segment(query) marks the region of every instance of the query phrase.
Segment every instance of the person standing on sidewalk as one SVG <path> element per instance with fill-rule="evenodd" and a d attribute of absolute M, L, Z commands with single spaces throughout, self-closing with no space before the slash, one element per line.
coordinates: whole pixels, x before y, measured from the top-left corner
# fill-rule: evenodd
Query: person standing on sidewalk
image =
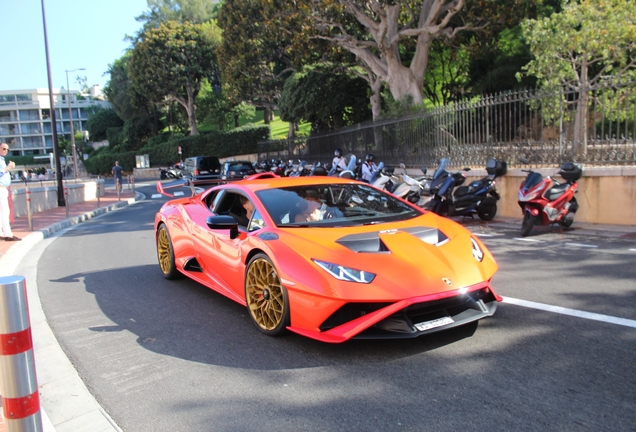
<path fill-rule="evenodd" d="M 112 172 L 115 178 L 115 182 L 116 186 L 120 193 L 122 191 L 123 177 L 123 168 L 120 166 L 118 161 L 115 161 L 115 165 L 112 169 Z"/>
<path fill-rule="evenodd" d="M 15 163 L 11 161 L 7 164 L 4 158 L 9 149 L 8 143 L 2 142 L 0 144 L 0 232 L 4 241 L 20 241 L 21 239 L 13 235 L 10 224 L 10 205 L 9 200 L 12 199 L 9 193 L 9 187 L 11 183 L 11 175 L 10 170 L 15 167 Z"/>

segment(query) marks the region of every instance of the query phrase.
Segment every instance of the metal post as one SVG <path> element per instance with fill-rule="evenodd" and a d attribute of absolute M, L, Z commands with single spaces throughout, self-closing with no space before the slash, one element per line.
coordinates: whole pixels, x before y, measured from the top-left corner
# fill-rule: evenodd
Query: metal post
<path fill-rule="evenodd" d="M 13 432 L 42 432 L 43 430 L 32 340 L 27 301 L 27 290 L 25 278 L 21 276 L 10 276 L 0 278 L 0 331 L 0 393 L 2 400 L 2 407 L 8 431 Z"/>
<path fill-rule="evenodd" d="M 132 186 L 132 193 L 134 197 L 135 194 L 135 180 L 134 176 L 131 176 Z"/>
<path fill-rule="evenodd" d="M 118 201 L 120 201 L 120 196 L 121 180 L 118 178 L 115 179 L 115 184 L 117 192 Z"/>
<path fill-rule="evenodd" d="M 101 187 L 100 176 L 98 176 L 97 179 L 97 206 L 99 209 L 100 205 Z"/>
<path fill-rule="evenodd" d="M 85 68 L 79 68 L 72 70 L 65 70 L 66 74 L 67 84 L 67 96 L 69 116 L 70 127 L 71 137 L 71 142 L 73 155 L 74 167 L 74 178 L 77 179 L 78 163 L 74 136 L 73 117 L 72 115 L 71 100 L 69 81 L 68 74 L 70 72 L 85 70 Z"/>
<path fill-rule="evenodd" d="M 49 96 L 52 132 L 53 147 L 56 170 L 57 190 L 58 207 L 65 206 L 62 186 L 62 168 L 60 162 L 60 151 L 58 141 L 53 90 L 52 79 L 49 56 L 47 32 L 45 12 L 44 0 L 41 0 L 43 23 L 44 37 L 46 58 L 48 79 Z"/>
<path fill-rule="evenodd" d="M 31 192 L 27 184 L 25 188 L 26 190 L 26 200 L 27 214 L 29 231 L 33 231 L 32 211 L 31 210 Z"/>
<path fill-rule="evenodd" d="M 69 207 L 68 192 L 68 188 L 65 184 L 64 189 L 65 204 L 66 214 L 66 218 L 70 217 L 69 216 Z"/>

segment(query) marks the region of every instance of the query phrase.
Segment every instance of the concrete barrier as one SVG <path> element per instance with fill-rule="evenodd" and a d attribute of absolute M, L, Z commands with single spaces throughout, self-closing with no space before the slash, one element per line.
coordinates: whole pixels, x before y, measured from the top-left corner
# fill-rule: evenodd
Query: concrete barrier
<path fill-rule="evenodd" d="M 54 182 L 45 183 L 35 182 L 28 185 L 30 193 L 31 202 L 30 203 L 32 213 L 36 213 L 57 207 L 57 186 Z M 103 180 L 87 181 L 80 183 L 64 183 L 68 190 L 68 201 L 70 205 L 95 199 L 99 192 L 99 196 L 103 196 L 105 192 Z M 11 190 L 14 208 L 14 217 L 22 217 L 27 215 L 27 201 L 26 186 L 22 183 L 15 183 L 11 184 Z"/>

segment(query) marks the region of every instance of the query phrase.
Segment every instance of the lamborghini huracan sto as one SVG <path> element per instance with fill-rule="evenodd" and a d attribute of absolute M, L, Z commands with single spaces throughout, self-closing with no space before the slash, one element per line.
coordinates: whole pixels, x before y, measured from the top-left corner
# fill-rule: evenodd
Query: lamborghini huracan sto
<path fill-rule="evenodd" d="M 494 314 L 499 297 L 492 289 L 491 280 L 498 267 L 493 257 L 480 240 L 459 224 L 419 208 L 365 183 L 331 177 L 277 177 L 271 174 L 257 174 L 246 179 L 218 185 L 189 197 L 174 199 L 164 204 L 155 217 L 156 242 L 159 265 L 164 278 L 173 279 L 184 275 L 245 306 L 252 321 L 262 333 L 273 336 L 289 331 L 324 342 L 339 343 L 352 339 L 411 338 L 465 324 Z M 158 182 L 159 192 L 170 195 Z"/>

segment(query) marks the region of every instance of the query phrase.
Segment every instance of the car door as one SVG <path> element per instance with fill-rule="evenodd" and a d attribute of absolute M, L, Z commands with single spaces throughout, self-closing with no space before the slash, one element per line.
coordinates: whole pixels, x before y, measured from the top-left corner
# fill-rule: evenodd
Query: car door
<path fill-rule="evenodd" d="M 243 282 L 245 269 L 245 257 L 250 248 L 249 245 L 250 238 L 255 231 L 249 233 L 245 227 L 239 227 L 239 235 L 235 239 L 231 236 L 229 230 L 210 230 L 215 239 L 216 249 L 216 257 L 215 270 L 223 281 L 227 290 L 231 291 L 237 297 L 243 298 L 244 294 Z M 238 200 L 239 195 L 247 196 L 236 191 L 227 190 L 225 196 L 221 199 L 217 201 L 214 212 L 217 214 L 226 214 L 230 212 L 233 206 Z"/>

